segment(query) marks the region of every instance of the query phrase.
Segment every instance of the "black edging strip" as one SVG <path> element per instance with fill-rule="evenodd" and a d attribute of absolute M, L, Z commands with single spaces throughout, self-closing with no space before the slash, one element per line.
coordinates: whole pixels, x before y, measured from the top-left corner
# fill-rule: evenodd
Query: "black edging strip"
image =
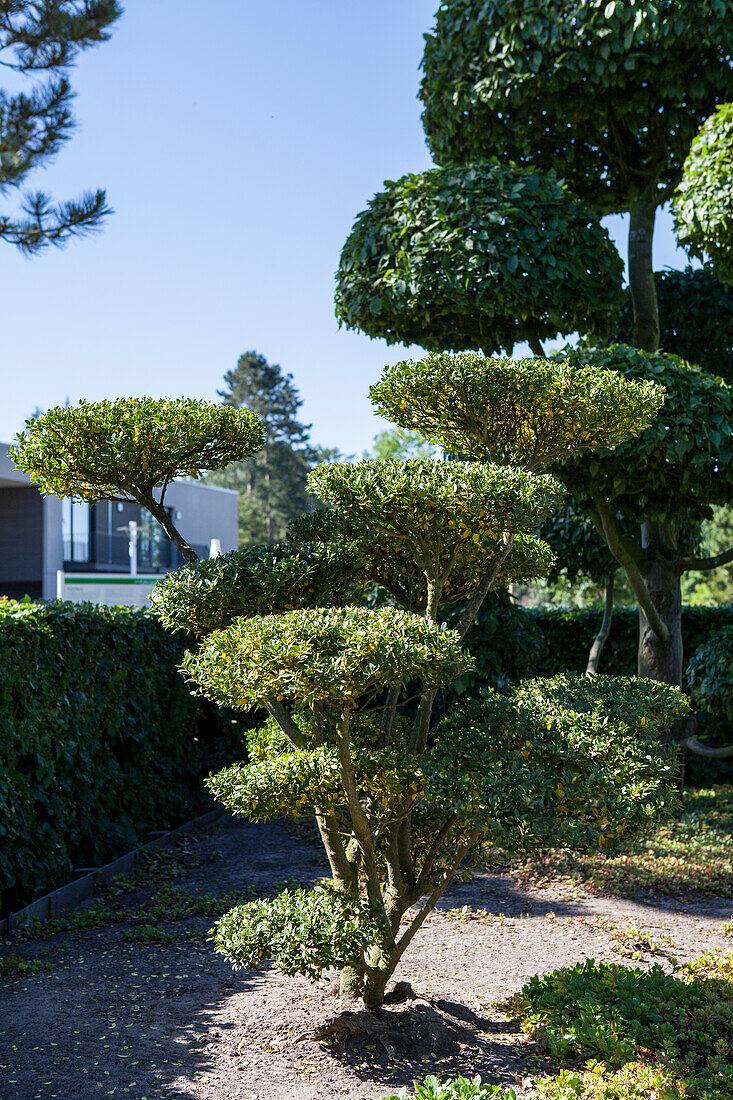
<path fill-rule="evenodd" d="M 51 919 L 63 910 L 75 908 L 93 895 L 96 883 L 109 879 L 128 870 L 138 863 L 144 854 L 154 849 L 166 846 L 177 837 L 199 827 L 204 827 L 220 819 L 227 812 L 222 808 L 215 808 L 169 831 L 163 831 L 151 841 L 99 868 L 94 869 L 59 888 L 43 896 L 17 912 L 8 912 L 7 917 L 0 921 L 0 937 L 12 943 L 13 928 L 21 921 L 37 920 L 44 921 Z"/>

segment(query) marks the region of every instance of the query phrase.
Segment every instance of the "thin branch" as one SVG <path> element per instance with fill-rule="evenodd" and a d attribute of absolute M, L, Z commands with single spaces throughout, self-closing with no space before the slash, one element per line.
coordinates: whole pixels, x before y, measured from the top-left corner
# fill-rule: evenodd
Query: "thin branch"
<path fill-rule="evenodd" d="M 614 607 L 614 590 L 615 574 L 611 574 L 607 582 L 604 597 L 604 611 L 601 625 L 592 645 L 589 655 L 586 670 L 586 675 L 597 674 L 600 656 L 610 633 Z"/>
<path fill-rule="evenodd" d="M 297 749 L 305 749 L 307 746 L 307 740 L 282 703 L 277 701 L 272 701 L 266 704 L 267 711 L 276 721 L 285 735 Z"/>
<path fill-rule="evenodd" d="M 705 745 L 695 738 L 690 737 L 680 743 L 681 747 L 685 748 L 694 753 L 700 756 L 711 759 L 724 759 L 733 757 L 733 745 L 729 745 L 721 748 L 713 748 Z"/>
<path fill-rule="evenodd" d="M 475 592 L 455 629 L 462 639 L 466 634 L 481 607 L 501 568 L 512 549 L 514 544 L 514 538 L 512 534 L 505 532 L 498 544 L 476 592 Z"/>

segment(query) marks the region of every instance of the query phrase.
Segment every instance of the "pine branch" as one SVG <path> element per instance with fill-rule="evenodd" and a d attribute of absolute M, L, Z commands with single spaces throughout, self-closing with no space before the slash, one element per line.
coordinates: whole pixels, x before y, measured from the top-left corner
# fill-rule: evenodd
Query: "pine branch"
<path fill-rule="evenodd" d="M 0 191 L 19 186 L 30 171 L 57 153 L 60 147 L 69 137 L 75 125 L 69 106 L 73 97 L 68 80 L 61 77 L 33 90 L 31 95 L 21 94 L 8 98 L 0 91 Z"/>
<path fill-rule="evenodd" d="M 23 0 L 2 0 L 0 7 L 0 51 L 7 51 L 14 60 L 1 60 L 3 65 L 18 72 L 26 72 L 67 68 L 72 64 L 80 51 L 109 39 L 111 25 L 122 15 L 122 9 L 116 0 L 43 0 L 33 3 Z"/>
<path fill-rule="evenodd" d="M 15 245 L 19 250 L 28 255 L 36 254 L 49 245 L 61 247 L 72 237 L 89 234 L 99 230 L 102 222 L 112 211 L 107 205 L 105 191 L 98 191 L 94 194 L 87 193 L 79 199 L 60 204 L 52 204 L 46 195 L 39 193 L 27 196 L 23 202 L 24 220 L 0 216 L 0 239 Z"/>

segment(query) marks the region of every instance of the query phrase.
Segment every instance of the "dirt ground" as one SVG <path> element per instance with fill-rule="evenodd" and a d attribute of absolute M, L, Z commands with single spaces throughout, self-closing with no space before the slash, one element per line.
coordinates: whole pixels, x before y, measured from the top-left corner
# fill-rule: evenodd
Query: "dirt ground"
<path fill-rule="evenodd" d="M 0 1100 L 94 1100 L 108 1096 L 144 1100 L 376 1100 L 434 1072 L 441 1076 L 480 1074 L 485 1082 L 512 1084 L 520 1095 L 543 1068 L 541 1057 L 493 1003 L 519 989 L 530 976 L 590 957 L 640 965 L 675 957 L 682 961 L 709 949 L 733 947 L 720 925 L 731 916 L 732 900 L 702 899 L 683 904 L 650 898 L 628 901 L 606 898 L 553 896 L 551 892 L 519 890 L 508 877 L 480 873 L 448 894 L 412 946 L 396 977 L 411 982 L 419 1000 L 389 1010 L 429 1039 L 436 1018 L 442 1021 L 442 1045 L 418 1061 L 373 1034 L 344 1048 L 312 1039 L 312 1030 L 345 1010 L 329 979 L 315 984 L 273 973 L 234 972 L 203 937 L 213 919 L 198 917 L 163 925 L 178 937 L 171 945 L 135 944 L 125 938 L 126 924 L 0 947 L 0 959 L 10 953 L 50 960 L 49 971 L 0 982 Z M 264 894 L 292 877 L 303 883 L 325 874 L 325 859 L 308 839 L 294 840 L 285 825 L 228 822 L 198 841 L 205 862 L 174 881 L 176 887 L 217 895 L 249 885 Z M 614 928 L 626 928 L 629 921 L 653 939 L 634 961 L 634 934 L 614 939 Z"/>

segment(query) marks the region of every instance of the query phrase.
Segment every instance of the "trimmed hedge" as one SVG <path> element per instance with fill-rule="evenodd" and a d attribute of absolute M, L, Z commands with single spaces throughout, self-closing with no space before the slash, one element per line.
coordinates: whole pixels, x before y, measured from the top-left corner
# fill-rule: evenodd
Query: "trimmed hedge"
<path fill-rule="evenodd" d="M 208 799 L 200 778 L 242 756 L 242 727 L 207 703 L 193 699 L 176 667 L 191 640 L 184 634 L 167 634 L 149 612 L 71 603 L 19 604 L 4 600 L 0 602 L 0 903 L 3 909 L 17 908 L 66 880 L 73 866 L 98 864 L 139 844 L 149 830 L 170 827 L 194 815 Z"/>

